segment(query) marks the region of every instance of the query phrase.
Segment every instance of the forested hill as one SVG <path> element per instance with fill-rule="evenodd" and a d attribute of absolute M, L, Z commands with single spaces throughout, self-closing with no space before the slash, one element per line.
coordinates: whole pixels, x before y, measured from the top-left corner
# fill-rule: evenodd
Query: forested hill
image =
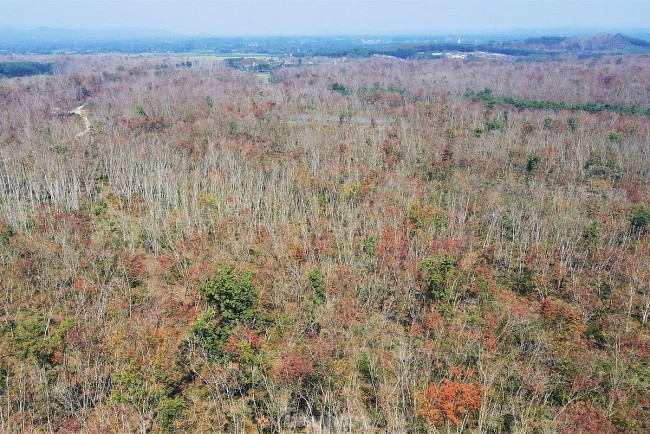
<path fill-rule="evenodd" d="M 541 50 L 548 49 L 581 50 L 598 51 L 625 50 L 637 47 L 641 47 L 646 49 L 650 47 L 650 42 L 642 39 L 629 37 L 619 33 L 615 34 L 602 34 L 587 36 L 563 37 L 549 37 L 529 38 L 520 42 L 529 49 Z"/>
<path fill-rule="evenodd" d="M 650 95 L 650 55 L 542 62 L 479 59 L 471 61 L 404 61 L 392 58 L 316 59 L 270 70 L 268 79 L 206 56 L 45 56 L 57 66 L 55 75 L 0 80 L 0 433 L 225 433 L 494 434 L 501 433 L 650 434 L 650 124 L 646 112 Z"/>

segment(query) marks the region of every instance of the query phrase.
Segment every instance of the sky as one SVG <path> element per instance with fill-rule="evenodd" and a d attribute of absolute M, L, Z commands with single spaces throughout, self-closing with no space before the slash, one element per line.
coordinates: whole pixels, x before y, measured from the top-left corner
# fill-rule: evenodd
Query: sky
<path fill-rule="evenodd" d="M 0 27 L 29 29 L 38 27 L 79 28 L 89 29 L 123 27 L 162 29 L 190 35 L 205 33 L 216 35 L 304 35 L 425 33 L 498 31 L 528 29 L 650 29 L 650 0 L 350 0 L 85 0 L 0 0 Z"/>

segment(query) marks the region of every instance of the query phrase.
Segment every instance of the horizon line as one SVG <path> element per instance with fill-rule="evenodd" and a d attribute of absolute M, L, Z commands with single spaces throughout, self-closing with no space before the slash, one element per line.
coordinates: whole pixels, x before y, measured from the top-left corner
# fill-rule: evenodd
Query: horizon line
<path fill-rule="evenodd" d="M 650 33 L 650 27 L 536 27 L 467 29 L 411 30 L 381 30 L 370 32 L 331 32 L 325 31 L 313 33 L 225 33 L 221 34 L 208 32 L 186 33 L 168 29 L 155 27 L 114 26 L 98 27 L 60 27 L 42 26 L 26 28 L 20 27 L 0 26 L 0 31 L 32 32 L 42 30 L 95 32 L 128 30 L 133 31 L 164 32 L 180 38 L 204 38 L 208 37 L 221 38 L 257 38 L 280 37 L 341 37 L 382 36 L 402 37 L 415 36 L 457 36 L 461 34 L 474 36 L 487 35 L 506 35 L 520 33 L 545 33 L 551 37 L 550 33 L 564 32 L 577 33 L 610 33 L 633 32 Z M 551 36 L 559 36 L 555 34 Z"/>

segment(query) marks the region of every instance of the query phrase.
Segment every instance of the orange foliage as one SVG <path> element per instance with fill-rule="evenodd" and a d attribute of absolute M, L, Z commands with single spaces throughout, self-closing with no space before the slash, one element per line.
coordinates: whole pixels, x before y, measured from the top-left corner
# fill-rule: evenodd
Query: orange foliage
<path fill-rule="evenodd" d="M 385 228 L 379 241 L 377 250 L 380 261 L 387 265 L 396 271 L 404 271 L 410 247 L 411 241 L 409 237 L 409 231 L 412 230 L 412 225 L 405 221 L 402 228 L 397 228 L 390 226 Z"/>
<path fill-rule="evenodd" d="M 437 425 L 443 423 L 450 423 L 456 426 L 460 426 L 466 418 L 479 409 L 482 403 L 482 388 L 479 384 L 464 382 L 460 379 L 461 375 L 460 370 L 454 370 L 455 376 L 459 378 L 458 380 L 444 379 L 440 385 L 430 384 L 424 393 L 420 394 L 417 398 L 420 405 L 418 414 L 432 424 Z"/>
<path fill-rule="evenodd" d="M 605 417 L 601 411 L 588 402 L 580 401 L 572 405 L 564 416 L 562 422 L 563 428 L 563 432 L 567 434 L 605 434 L 617 432 L 611 422 Z"/>
<path fill-rule="evenodd" d="M 256 352 L 261 348 L 263 341 L 262 337 L 253 330 L 245 326 L 241 326 L 233 333 L 229 336 L 224 346 L 223 351 L 224 353 L 229 354 L 236 358 L 241 358 L 245 357 L 247 351 Z"/>
<path fill-rule="evenodd" d="M 485 349 L 490 356 L 495 353 L 497 349 L 497 337 L 496 333 L 497 325 L 497 319 L 496 315 L 492 313 L 488 313 L 486 316 L 486 326 L 484 330 L 483 335 Z"/>

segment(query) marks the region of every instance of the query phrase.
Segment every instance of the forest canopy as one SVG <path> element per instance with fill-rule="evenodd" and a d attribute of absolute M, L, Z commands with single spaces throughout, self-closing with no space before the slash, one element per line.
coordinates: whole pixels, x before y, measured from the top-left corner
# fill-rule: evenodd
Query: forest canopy
<path fill-rule="evenodd" d="M 13 78 L 14 77 L 22 77 L 35 75 L 52 74 L 53 72 L 53 63 L 46 63 L 22 61 L 14 61 L 12 62 L 0 62 L 0 78 L 5 77 Z"/>
<path fill-rule="evenodd" d="M 308 433 L 509 433 L 621 434 L 650 432 L 650 124 L 650 57 L 633 56 L 546 62 L 513 62 L 507 59 L 281 58 L 275 68 L 262 72 L 253 68 L 267 60 L 246 56 L 243 69 L 211 56 L 76 56 L 28 57 L 56 67 L 56 74 L 1 79 L 0 96 L 0 432 L 119 432 L 263 434 Z"/>

